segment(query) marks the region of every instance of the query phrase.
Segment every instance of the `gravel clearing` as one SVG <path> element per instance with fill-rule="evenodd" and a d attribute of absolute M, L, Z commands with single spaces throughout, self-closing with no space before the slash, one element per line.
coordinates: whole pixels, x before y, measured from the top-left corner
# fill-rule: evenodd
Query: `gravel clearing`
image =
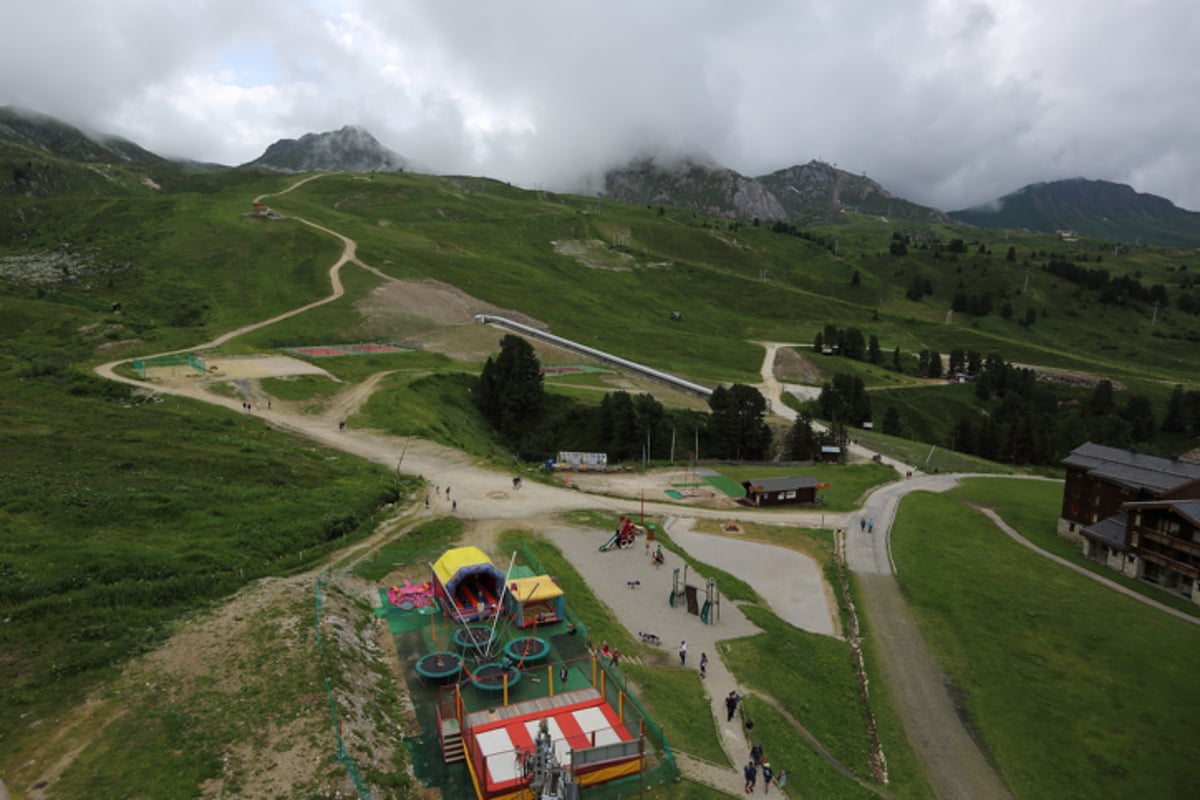
<path fill-rule="evenodd" d="M 691 520 L 682 520 L 669 531 L 672 539 L 694 557 L 728 572 L 748 582 L 766 601 L 776 615 L 798 628 L 815 633 L 836 635 L 834 612 L 828 603 L 820 570 L 816 562 L 808 556 L 790 549 L 763 543 L 741 540 L 736 537 L 699 533 L 691 530 Z"/>

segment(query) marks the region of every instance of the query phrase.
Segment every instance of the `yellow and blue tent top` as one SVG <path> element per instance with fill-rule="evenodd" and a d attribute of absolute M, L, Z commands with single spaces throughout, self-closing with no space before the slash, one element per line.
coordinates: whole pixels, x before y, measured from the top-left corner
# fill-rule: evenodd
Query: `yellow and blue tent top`
<path fill-rule="evenodd" d="M 518 601 L 522 603 L 549 600 L 563 596 L 563 591 L 548 575 L 537 576 L 512 580 L 509 584 L 509 592 Z"/>
<path fill-rule="evenodd" d="M 487 571 L 488 567 L 495 570 L 489 557 L 479 548 L 472 546 L 466 546 L 448 550 L 433 565 L 434 572 L 439 581 L 445 586 L 461 570 L 474 567 L 473 572 Z"/>

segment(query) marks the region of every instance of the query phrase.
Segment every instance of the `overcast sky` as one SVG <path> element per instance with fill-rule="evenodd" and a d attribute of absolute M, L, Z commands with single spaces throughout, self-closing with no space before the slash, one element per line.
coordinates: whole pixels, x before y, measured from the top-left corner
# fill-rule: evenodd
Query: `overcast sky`
<path fill-rule="evenodd" d="M 709 0 L 420 0 L 11 0 L 0 29 L 0 102 L 37 110 L 95 130 L 120 134 L 159 154 L 232 164 L 253 160 L 273 141 L 353 124 L 365 127 L 390 148 L 436 172 L 488 175 L 526 186 L 578 189 L 582 177 L 642 154 L 699 154 L 753 176 L 817 158 L 874 178 L 898 195 L 947 210 L 984 202 L 1032 182 L 1078 176 L 1119 181 L 1200 210 L 1200 12 L 1194 0 L 755 0 L 749 3 Z"/>

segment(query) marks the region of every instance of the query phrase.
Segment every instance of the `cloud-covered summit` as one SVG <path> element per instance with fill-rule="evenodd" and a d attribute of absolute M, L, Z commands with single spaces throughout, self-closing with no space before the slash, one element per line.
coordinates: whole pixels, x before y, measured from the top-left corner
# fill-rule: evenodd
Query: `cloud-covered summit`
<path fill-rule="evenodd" d="M 1108 3 L 977 0 L 966 2 L 855 0 L 769 1 L 734 7 L 718 0 L 582 3 L 518 0 L 502 3 L 428 3 L 415 0 L 209 0 L 201 4 L 158 3 L 147 0 L 57 0 L 28 6 L 0 31 L 0 103 L 33 108 L 92 130 L 110 130 L 161 154 L 236 165 L 254 158 L 276 140 L 353 124 L 369 130 L 388 147 L 439 172 L 484 174 L 528 186 L 573 189 L 644 152 L 666 157 L 705 153 L 743 175 L 759 175 L 814 158 L 874 178 L 897 194 L 942 209 L 972 206 L 1029 183 L 1082 175 L 1125 183 L 1200 209 L 1200 109 L 1188 99 L 1200 95 L 1194 44 L 1200 40 L 1200 15 L 1184 0 Z"/>

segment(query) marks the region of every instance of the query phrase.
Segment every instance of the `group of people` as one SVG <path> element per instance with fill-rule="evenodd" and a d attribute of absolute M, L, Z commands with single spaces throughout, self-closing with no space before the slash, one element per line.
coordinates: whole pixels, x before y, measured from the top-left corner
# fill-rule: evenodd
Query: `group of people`
<path fill-rule="evenodd" d="M 788 771 L 784 770 L 776 774 L 770 765 L 765 761 L 763 748 L 760 741 L 754 741 L 749 753 L 749 760 L 743 768 L 743 774 L 745 781 L 744 790 L 747 794 L 755 792 L 760 772 L 763 780 L 763 793 L 767 795 L 773 781 L 777 787 L 783 787 L 786 783 Z M 737 690 L 729 691 L 724 701 L 727 713 L 727 721 L 732 722 L 742 699 Z M 752 732 L 754 725 L 753 721 L 747 719 L 745 724 L 747 736 Z"/>
<path fill-rule="evenodd" d="M 600 654 L 601 656 L 609 659 L 613 667 L 618 666 L 620 657 L 620 649 L 613 647 L 611 647 L 607 641 L 603 641 L 600 650 Z"/>
<path fill-rule="evenodd" d="M 764 758 L 764 753 L 761 743 L 756 741 L 750 749 L 750 758 L 743 770 L 745 781 L 744 791 L 748 794 L 755 792 L 758 777 L 760 773 L 763 781 L 763 793 L 768 794 L 773 781 L 779 789 L 786 785 L 788 771 L 784 770 L 776 774 L 771 766 Z"/>
<path fill-rule="evenodd" d="M 457 500 L 451 500 L 450 496 L 451 490 L 449 485 L 445 489 L 445 499 L 451 501 L 451 508 L 452 512 L 457 512 Z M 438 484 L 435 488 L 435 494 L 438 499 L 441 499 L 442 495 L 442 488 Z M 427 509 L 429 506 L 429 498 L 426 494 L 425 503 Z"/>
<path fill-rule="evenodd" d="M 860 531 L 863 531 L 867 533 L 873 533 L 873 530 L 875 522 L 873 518 L 860 518 Z"/>

